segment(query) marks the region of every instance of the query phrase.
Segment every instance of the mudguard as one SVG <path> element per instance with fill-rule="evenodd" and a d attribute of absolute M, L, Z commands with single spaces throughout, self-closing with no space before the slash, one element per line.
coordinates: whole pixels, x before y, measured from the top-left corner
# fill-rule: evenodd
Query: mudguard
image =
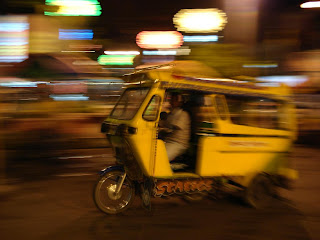
<path fill-rule="evenodd" d="M 111 171 L 115 170 L 124 171 L 124 168 L 123 167 L 118 165 L 113 165 L 115 166 L 111 166 L 104 168 L 105 169 L 99 171 L 99 175 L 102 176 Z"/>

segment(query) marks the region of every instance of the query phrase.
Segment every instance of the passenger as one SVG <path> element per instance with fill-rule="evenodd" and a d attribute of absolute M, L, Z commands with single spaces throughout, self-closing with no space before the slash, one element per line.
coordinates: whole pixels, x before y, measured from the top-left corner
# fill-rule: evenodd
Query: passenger
<path fill-rule="evenodd" d="M 166 134 L 163 138 L 166 148 L 169 161 L 173 161 L 177 157 L 185 153 L 189 146 L 191 127 L 191 120 L 188 112 L 184 111 L 182 108 L 183 103 L 181 94 L 176 93 L 172 93 L 170 102 L 171 106 L 171 110 L 166 119 L 159 123 L 160 128 L 165 128 Z"/>

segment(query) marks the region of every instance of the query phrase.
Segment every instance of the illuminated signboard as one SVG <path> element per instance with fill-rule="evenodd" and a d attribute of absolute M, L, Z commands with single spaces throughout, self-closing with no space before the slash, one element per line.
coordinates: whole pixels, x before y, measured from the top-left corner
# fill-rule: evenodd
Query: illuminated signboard
<path fill-rule="evenodd" d="M 59 29 L 59 39 L 64 40 L 89 40 L 93 39 L 93 31 L 90 29 Z"/>
<path fill-rule="evenodd" d="M 227 22 L 227 18 L 225 13 L 220 10 L 212 8 L 213 9 L 183 9 L 178 12 L 173 18 L 173 22 L 178 31 L 192 33 L 205 33 L 221 31 L 224 27 Z"/>
<path fill-rule="evenodd" d="M 133 60 L 136 55 L 100 55 L 98 58 L 98 60 L 99 64 L 104 65 L 133 65 Z"/>
<path fill-rule="evenodd" d="M 160 48 L 165 49 L 176 48 L 180 47 L 183 43 L 183 38 L 182 34 L 176 31 L 142 31 L 137 35 L 136 40 L 137 45 L 142 48 L 147 49 L 156 49 Z"/>
<path fill-rule="evenodd" d="M 208 42 L 217 42 L 218 40 L 218 36 L 216 35 L 194 35 L 192 36 L 184 36 L 183 38 L 184 42 L 192 42 L 190 43 L 195 42 L 193 43 L 201 42 L 199 43 Z"/>
<path fill-rule="evenodd" d="M 191 49 L 183 48 L 178 48 L 180 49 L 176 49 L 162 50 L 161 49 L 155 50 L 145 50 L 141 53 L 143 53 L 143 55 L 156 56 L 164 56 L 185 55 L 189 55 L 191 51 Z"/>
<path fill-rule="evenodd" d="M 169 55 L 167 56 L 172 55 L 177 55 L 177 51 L 175 50 L 152 50 L 150 51 L 143 51 L 143 55 L 152 55 L 150 56 L 154 55 L 163 56 Z"/>
<path fill-rule="evenodd" d="M 5 63 L 14 62 L 21 62 L 28 58 L 29 44 L 29 27 L 28 18 L 23 16 L 2 16 L 0 19 L 0 62 L 7 62 Z"/>
<path fill-rule="evenodd" d="M 57 7 L 55 11 L 45 11 L 44 14 L 50 16 L 100 16 L 101 14 L 101 6 L 98 0 L 46 0 L 46 5 L 52 7 Z"/>
<path fill-rule="evenodd" d="M 110 55 L 138 55 L 141 53 L 138 51 L 104 51 L 105 54 Z"/>

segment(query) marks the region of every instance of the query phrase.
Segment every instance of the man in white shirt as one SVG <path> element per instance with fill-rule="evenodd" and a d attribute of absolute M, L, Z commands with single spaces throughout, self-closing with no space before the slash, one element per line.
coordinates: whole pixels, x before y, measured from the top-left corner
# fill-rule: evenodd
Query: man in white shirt
<path fill-rule="evenodd" d="M 183 154 L 189 147 L 190 136 L 191 128 L 191 120 L 188 112 L 184 111 L 181 107 L 183 103 L 182 96 L 174 92 L 171 96 L 171 102 L 170 100 L 171 107 L 171 111 L 168 115 L 164 123 L 164 127 L 169 128 L 169 133 L 164 139 L 168 157 L 169 161 L 173 160 L 177 157 Z"/>

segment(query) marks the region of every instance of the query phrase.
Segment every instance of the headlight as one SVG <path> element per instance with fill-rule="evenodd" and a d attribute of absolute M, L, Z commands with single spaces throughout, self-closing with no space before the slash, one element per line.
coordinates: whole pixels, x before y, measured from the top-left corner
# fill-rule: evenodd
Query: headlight
<path fill-rule="evenodd" d="M 101 133 L 107 133 L 110 127 L 110 125 L 104 122 L 101 124 Z"/>
<path fill-rule="evenodd" d="M 135 134 L 137 133 L 137 129 L 133 127 L 130 127 L 125 124 L 121 124 L 117 127 L 116 134 L 117 135 L 122 135 Z"/>

